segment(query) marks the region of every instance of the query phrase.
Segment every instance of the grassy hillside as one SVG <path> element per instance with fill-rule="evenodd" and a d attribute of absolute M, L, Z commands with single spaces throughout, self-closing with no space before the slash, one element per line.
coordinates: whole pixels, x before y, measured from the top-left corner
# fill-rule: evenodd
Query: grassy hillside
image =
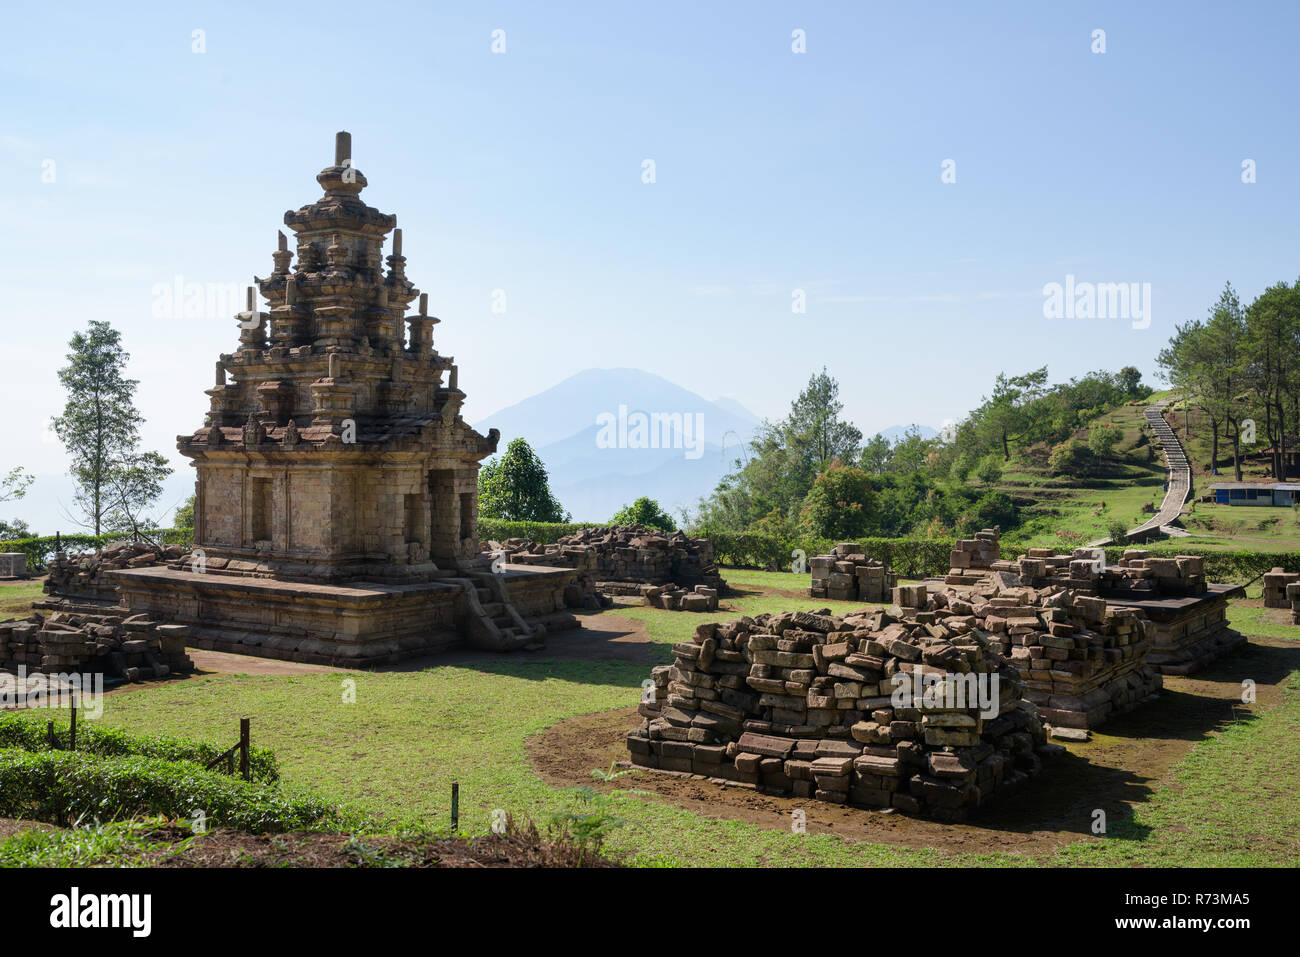
<path fill-rule="evenodd" d="M 1075 547 L 1106 536 L 1110 525 L 1118 520 L 1131 528 L 1141 523 L 1162 500 L 1165 477 L 1164 461 L 1144 424 L 1144 411 L 1150 400 L 1129 404 L 1098 417 L 1087 427 L 1077 430 L 1074 437 L 1086 443 L 1092 424 L 1111 423 L 1123 429 L 1123 436 L 1112 456 L 1093 462 L 1085 473 L 1053 475 L 1046 462 L 1051 449 L 1041 445 L 1011 459 L 997 488 L 1011 496 L 1019 508 L 1023 524 L 1008 536 L 1027 546 Z"/>
<path fill-rule="evenodd" d="M 1143 410 L 1159 399 L 1171 396 L 1166 392 L 1106 413 L 1077 431 L 1074 437 L 1086 443 L 1091 426 L 1107 422 L 1120 426 L 1125 433 L 1113 456 L 1094 464 L 1085 474 L 1053 475 L 1047 467 L 1046 448 L 1035 448 L 1010 462 L 997 488 L 1015 499 L 1024 523 L 1007 537 L 1022 546 L 1076 546 L 1107 536 L 1110 524 L 1118 520 L 1131 529 L 1146 520 L 1163 499 L 1164 460 L 1145 425 Z M 1300 512 L 1287 508 L 1218 506 L 1191 501 L 1180 522 L 1192 536 L 1181 540 L 1191 545 L 1261 551 L 1300 550 Z M 1220 475 L 1214 477 L 1205 466 L 1210 458 L 1208 424 L 1195 410 L 1190 412 L 1174 397 L 1169 415 L 1193 462 L 1194 499 L 1215 481 L 1234 481 L 1226 446 L 1220 446 Z M 1257 454 L 1245 468 L 1245 480 L 1266 480 L 1268 462 Z"/>

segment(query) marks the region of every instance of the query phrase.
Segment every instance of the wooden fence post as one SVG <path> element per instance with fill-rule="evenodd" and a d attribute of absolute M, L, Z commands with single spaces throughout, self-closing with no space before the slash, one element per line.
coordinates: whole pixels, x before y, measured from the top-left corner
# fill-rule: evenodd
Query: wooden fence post
<path fill-rule="evenodd" d="M 240 718 L 240 774 L 245 781 L 251 781 L 250 756 L 250 718 Z"/>
<path fill-rule="evenodd" d="M 76 730 L 77 712 L 75 700 L 70 707 L 70 744 L 69 751 L 76 751 Z"/>
<path fill-rule="evenodd" d="M 452 830 L 458 829 L 459 807 L 459 787 L 458 782 L 453 782 L 451 796 L 451 822 Z"/>

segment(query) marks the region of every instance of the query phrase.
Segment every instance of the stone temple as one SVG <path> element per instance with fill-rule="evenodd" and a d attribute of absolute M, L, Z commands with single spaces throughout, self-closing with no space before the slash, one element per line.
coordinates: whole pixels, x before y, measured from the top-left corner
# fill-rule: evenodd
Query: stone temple
<path fill-rule="evenodd" d="M 194 645 L 296 660 L 373 665 L 466 643 L 496 650 L 538 646 L 549 629 L 577 625 L 564 609 L 580 602 L 573 569 L 497 567 L 480 550 L 477 534 L 477 476 L 481 461 L 497 450 L 499 432 L 480 434 L 462 420 L 457 366 L 433 346 L 437 318 L 428 315 L 427 299 L 408 278 L 396 216 L 368 206 L 359 197 L 368 180 L 351 163 L 350 134 L 337 134 L 334 163 L 316 176 L 325 194 L 314 203 L 283 215 L 297 248 L 281 232 L 270 276 L 254 281 L 270 308 L 263 312 L 251 287 L 247 311 L 238 315 L 239 349 L 218 359 L 206 422 L 196 433 L 178 437 L 178 448 L 196 467 L 194 560 L 112 573 L 124 606 L 191 626 Z"/>

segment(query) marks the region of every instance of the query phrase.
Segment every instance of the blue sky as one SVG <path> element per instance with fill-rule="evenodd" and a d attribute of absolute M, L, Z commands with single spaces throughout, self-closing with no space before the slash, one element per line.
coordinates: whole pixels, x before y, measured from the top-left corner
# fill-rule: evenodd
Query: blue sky
<path fill-rule="evenodd" d="M 1133 363 L 1147 373 L 1175 323 L 1203 315 L 1227 279 L 1249 300 L 1270 283 L 1300 275 L 1297 79 L 1292 47 L 1300 19 L 1296 3 L 713 4 L 647 4 L 27 4 L 7 12 L 0 68 L 0 274 L 5 435 L 0 470 L 19 463 L 40 475 L 64 470 L 62 450 L 41 433 L 63 400 L 54 376 L 72 332 L 92 317 L 112 321 L 132 354 L 148 445 L 174 455 L 174 436 L 200 426 L 215 358 L 237 341 L 233 318 L 155 318 L 156 283 L 232 283 L 268 273 L 282 214 L 319 196 L 314 174 L 331 161 L 334 131 L 350 129 L 370 204 L 399 215 L 409 275 L 431 298 L 442 353 L 456 355 L 472 421 L 588 367 L 641 367 L 709 397 L 732 395 L 759 415 L 780 416 L 811 372 L 826 364 L 841 383 L 848 414 L 865 432 L 912 420 L 935 425 L 976 405 L 996 374 L 1048 365 L 1054 380 Z M 1042 287 L 1072 274 L 1078 281 L 1151 283 L 1151 328 L 1120 320 L 1044 319 Z M 1257 183 L 1241 183 L 1242 160 L 1257 162 Z M 806 291 L 807 313 L 791 313 L 794 289 Z M 805 30 L 807 53 L 792 53 L 792 30 Z M 1106 30 L 1106 53 L 1091 53 L 1093 30 Z M 492 313 L 492 290 L 506 291 L 506 313 Z M 505 30 L 506 53 L 492 53 L 492 30 Z M 656 182 L 642 183 L 643 160 L 655 161 Z M 192 31 L 204 30 L 205 53 L 192 53 Z M 946 159 L 955 161 L 956 183 L 940 181 Z M 41 182 L 45 160 L 54 160 L 55 182 Z"/>

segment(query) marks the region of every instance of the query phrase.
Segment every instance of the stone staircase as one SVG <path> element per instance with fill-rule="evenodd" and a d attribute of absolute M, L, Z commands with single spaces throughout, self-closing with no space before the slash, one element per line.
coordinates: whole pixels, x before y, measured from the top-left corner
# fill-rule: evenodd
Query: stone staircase
<path fill-rule="evenodd" d="M 545 625 L 527 623 L 511 601 L 504 586 L 501 576 L 491 573 L 471 572 L 467 578 L 459 579 L 464 586 L 469 615 L 469 642 L 475 647 L 496 652 L 516 650 L 534 650 L 544 646 L 546 631 Z"/>
<path fill-rule="evenodd" d="M 1160 444 L 1166 459 L 1168 471 L 1168 488 L 1159 510 L 1150 520 L 1128 532 L 1129 540 L 1146 536 L 1159 530 L 1169 534 L 1164 528 L 1177 519 L 1191 491 L 1191 474 L 1190 463 L 1185 450 L 1173 429 L 1163 417 L 1163 410 L 1169 400 L 1162 400 L 1145 411 L 1147 422 Z"/>
<path fill-rule="evenodd" d="M 1129 542 L 1140 542 L 1161 534 L 1185 538 L 1187 533 L 1170 525 L 1181 513 L 1182 508 L 1191 492 L 1191 476 L 1190 461 L 1174 430 L 1163 417 L 1163 411 L 1169 402 L 1166 398 L 1145 409 L 1144 415 L 1166 459 L 1168 484 L 1166 493 L 1159 509 L 1149 520 L 1127 532 L 1126 537 Z M 1089 548 L 1110 544 L 1110 538 L 1089 543 Z"/>

